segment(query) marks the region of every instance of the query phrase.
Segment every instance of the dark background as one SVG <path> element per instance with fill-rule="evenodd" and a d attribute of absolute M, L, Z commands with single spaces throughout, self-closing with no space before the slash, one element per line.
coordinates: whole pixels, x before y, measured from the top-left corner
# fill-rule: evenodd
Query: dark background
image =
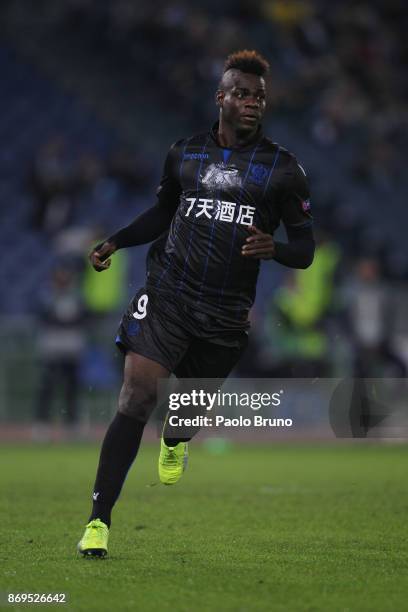
<path fill-rule="evenodd" d="M 0 418 L 9 422 L 55 418 L 42 414 L 40 406 L 48 403 L 56 377 L 57 419 L 106 420 L 113 409 L 122 365 L 113 345 L 116 326 L 128 299 L 143 284 L 145 247 L 116 255 L 111 270 L 98 276 L 87 267 L 86 256 L 91 244 L 122 226 L 155 201 L 155 190 L 168 147 L 177 139 L 208 128 L 217 117 L 214 94 L 226 55 L 241 48 L 257 48 L 270 61 L 269 108 L 264 127 L 268 136 L 295 153 L 309 175 L 318 247 L 315 262 L 308 271 L 293 272 L 269 261 L 264 263 L 252 316 L 253 328 L 251 346 L 235 374 L 247 376 L 342 376 L 405 377 L 408 362 L 407 285 L 408 276 L 407 223 L 407 44 L 408 12 L 404 0 L 338 1 L 173 1 L 3 0 L 0 6 L 0 208 L 2 264 L 0 268 Z M 72 404 L 82 399 L 76 414 L 69 416 Z"/>

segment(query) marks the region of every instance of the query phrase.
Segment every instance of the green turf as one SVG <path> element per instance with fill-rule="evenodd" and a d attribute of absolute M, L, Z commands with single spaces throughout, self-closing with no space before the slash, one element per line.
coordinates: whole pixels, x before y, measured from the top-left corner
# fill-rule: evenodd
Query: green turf
<path fill-rule="evenodd" d="M 327 447 L 284 446 L 264 447 L 237 447 L 217 456 L 196 445 L 192 450 L 189 468 L 182 481 L 174 487 L 148 486 L 156 480 L 156 447 L 145 446 L 129 477 L 114 516 L 108 560 L 79 559 L 74 551 L 89 509 L 89 491 L 97 461 L 97 447 L 5 447 L 0 450 L 1 531 L 0 554 L 0 592 L 68 592 L 69 610 L 124 610 L 188 612 L 217 611 L 377 611 L 408 611 L 407 471 L 408 447 L 359 445 Z"/>

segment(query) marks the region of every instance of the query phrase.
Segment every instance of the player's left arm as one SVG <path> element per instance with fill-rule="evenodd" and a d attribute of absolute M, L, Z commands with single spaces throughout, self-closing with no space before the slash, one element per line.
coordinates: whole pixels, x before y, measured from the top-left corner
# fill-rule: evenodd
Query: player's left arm
<path fill-rule="evenodd" d="M 304 171 L 293 158 L 286 175 L 284 187 L 282 191 L 281 208 L 281 217 L 287 233 L 288 243 L 275 242 L 271 234 L 263 232 L 258 228 L 254 226 L 249 227 L 251 234 L 246 240 L 242 250 L 243 256 L 261 259 L 272 259 L 288 267 L 303 269 L 310 266 L 314 258 L 315 244 L 312 227 L 313 219 L 310 210 L 308 183 Z"/>

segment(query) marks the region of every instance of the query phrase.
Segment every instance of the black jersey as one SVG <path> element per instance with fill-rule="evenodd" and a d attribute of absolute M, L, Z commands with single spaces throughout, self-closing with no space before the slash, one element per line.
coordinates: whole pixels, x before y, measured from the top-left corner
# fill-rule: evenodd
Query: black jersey
<path fill-rule="evenodd" d="M 254 142 L 242 148 L 227 149 L 220 146 L 217 141 L 218 123 L 209 132 L 178 141 L 171 147 L 166 160 L 163 175 L 157 193 L 159 204 L 175 211 L 164 246 L 160 240 L 152 245 L 148 255 L 148 270 L 147 285 L 150 289 L 179 298 L 193 308 L 224 320 L 235 327 L 245 327 L 250 309 L 254 301 L 260 262 L 256 259 L 246 258 L 241 255 L 241 248 L 250 234 L 248 227 L 253 225 L 272 235 L 281 222 L 286 226 L 304 228 L 312 223 L 309 201 L 309 191 L 305 173 L 292 154 L 259 132 Z"/>

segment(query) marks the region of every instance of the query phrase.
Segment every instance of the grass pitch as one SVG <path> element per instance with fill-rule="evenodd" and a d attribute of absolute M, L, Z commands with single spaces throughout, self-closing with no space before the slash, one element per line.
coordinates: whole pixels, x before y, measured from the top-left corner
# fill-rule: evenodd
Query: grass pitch
<path fill-rule="evenodd" d="M 175 487 L 154 486 L 158 446 L 144 446 L 130 474 L 114 514 L 108 560 L 78 558 L 75 551 L 91 506 L 89 501 L 99 450 L 89 446 L 4 447 L 0 450 L 1 532 L 0 557 L 0 590 L 4 602 L 6 592 L 68 593 L 67 610 L 120 610 L 190 612 L 212 611 L 307 611 L 378 612 L 408 610 L 407 474 L 408 447 L 360 445 L 324 447 L 288 446 L 235 447 L 219 456 L 192 444 L 189 470 Z"/>

